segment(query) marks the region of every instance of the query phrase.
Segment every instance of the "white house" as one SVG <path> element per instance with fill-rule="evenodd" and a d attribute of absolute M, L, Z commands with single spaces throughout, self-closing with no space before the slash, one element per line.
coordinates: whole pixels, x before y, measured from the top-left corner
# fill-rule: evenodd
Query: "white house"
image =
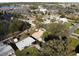
<path fill-rule="evenodd" d="M 0 43 L 0 56 L 15 56 L 15 53 L 13 49 L 10 45 L 5 45 L 7 44 Z"/>
<path fill-rule="evenodd" d="M 55 19 L 57 20 L 53 23 L 60 23 L 58 22 L 67 23 L 68 21 L 68 19 L 64 18 L 58 18 L 60 19 Z"/>
<path fill-rule="evenodd" d="M 64 23 L 68 22 L 68 19 L 66 18 L 59 18 L 60 21 L 64 21 L 62 22 Z"/>
<path fill-rule="evenodd" d="M 38 6 L 39 11 L 43 12 L 45 15 L 45 13 L 47 10 L 48 9 L 41 7 L 43 6 Z"/>
<path fill-rule="evenodd" d="M 32 45 L 33 41 L 34 43 L 35 41 L 33 38 L 29 37 L 28 37 L 24 39 L 23 40 L 16 43 L 16 45 L 20 51 L 24 49 L 24 48 L 29 46 Z"/>
<path fill-rule="evenodd" d="M 40 8 L 40 11 L 44 12 L 48 10 L 44 8 Z"/>
<path fill-rule="evenodd" d="M 60 16 L 53 16 L 53 19 L 54 17 L 56 21 L 54 22 L 57 23 L 62 22 L 63 23 L 67 23 L 68 21 L 68 19 L 66 18 L 60 18 Z"/>

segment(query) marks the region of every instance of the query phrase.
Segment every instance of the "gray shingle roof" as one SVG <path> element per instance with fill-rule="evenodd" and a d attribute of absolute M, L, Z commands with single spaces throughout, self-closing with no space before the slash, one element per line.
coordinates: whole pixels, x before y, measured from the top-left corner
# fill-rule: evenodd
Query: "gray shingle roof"
<path fill-rule="evenodd" d="M 21 41 L 16 43 L 16 46 L 20 49 L 18 50 L 22 50 L 26 47 L 31 45 L 35 40 L 33 38 L 29 37 L 26 38 Z"/>
<path fill-rule="evenodd" d="M 14 55 L 15 55 L 14 51 L 10 45 L 6 45 L 2 43 L 0 43 L 0 56 L 7 56 L 11 54 L 12 52 L 13 54 Z"/>

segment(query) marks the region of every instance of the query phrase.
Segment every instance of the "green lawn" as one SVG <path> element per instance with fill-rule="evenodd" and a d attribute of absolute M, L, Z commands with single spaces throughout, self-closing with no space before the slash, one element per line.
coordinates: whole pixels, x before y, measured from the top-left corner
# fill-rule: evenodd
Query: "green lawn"
<path fill-rule="evenodd" d="M 67 28 L 70 28 L 71 27 L 73 22 L 70 22 L 66 23 Z"/>
<path fill-rule="evenodd" d="M 79 46 L 79 40 L 78 40 L 74 38 L 69 38 L 68 42 L 69 46 L 73 46 L 75 48 L 78 44 Z"/>
<path fill-rule="evenodd" d="M 18 50 L 15 52 L 17 56 L 37 56 L 39 53 L 38 49 L 37 49 L 33 47 L 28 47 L 26 48 L 21 51 Z"/>
<path fill-rule="evenodd" d="M 75 29 L 75 33 L 78 34 L 79 34 L 79 27 L 76 31 Z"/>
<path fill-rule="evenodd" d="M 68 41 L 68 47 L 67 45 L 68 51 L 67 50 L 68 54 L 72 56 L 73 54 L 73 56 L 76 55 L 75 49 L 78 44 L 79 46 L 79 40 L 78 40 L 74 38 L 69 38 Z"/>

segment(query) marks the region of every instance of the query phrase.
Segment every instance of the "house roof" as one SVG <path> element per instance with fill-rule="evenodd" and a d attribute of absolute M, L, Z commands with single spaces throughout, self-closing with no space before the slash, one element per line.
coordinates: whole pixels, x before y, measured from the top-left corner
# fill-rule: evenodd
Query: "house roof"
<path fill-rule="evenodd" d="M 37 39 L 41 37 L 45 31 L 44 29 L 40 29 L 31 35 L 33 36 L 33 37 Z"/>
<path fill-rule="evenodd" d="M 15 55 L 14 50 L 12 48 L 10 45 L 6 45 L 2 43 L 0 43 L 0 56 L 7 56 L 11 54 L 12 53 L 14 53 L 13 55 Z"/>
<path fill-rule="evenodd" d="M 68 19 L 66 18 L 60 18 L 60 21 L 67 22 L 68 22 Z"/>
<path fill-rule="evenodd" d="M 31 45 L 35 40 L 33 38 L 29 37 L 28 37 L 24 39 L 23 40 L 16 43 L 16 46 L 20 49 L 18 50 L 22 50 L 26 47 Z"/>

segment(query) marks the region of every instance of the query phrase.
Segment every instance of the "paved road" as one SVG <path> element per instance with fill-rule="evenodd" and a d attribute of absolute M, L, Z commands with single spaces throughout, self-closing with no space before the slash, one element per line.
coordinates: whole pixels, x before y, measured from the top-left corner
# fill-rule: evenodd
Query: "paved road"
<path fill-rule="evenodd" d="M 79 29 L 79 24 L 77 22 L 73 27 L 69 29 L 69 33 L 72 34 L 70 36 L 76 39 L 78 39 L 79 35 L 79 34 L 74 33 L 74 32 L 78 27 Z"/>
<path fill-rule="evenodd" d="M 79 29 L 79 24 L 77 23 L 70 29 L 69 30 L 70 35 L 71 33 L 75 33 L 74 32 L 78 27 Z"/>
<path fill-rule="evenodd" d="M 78 37 L 70 35 L 70 37 L 74 38 L 78 40 L 79 40 Z"/>
<path fill-rule="evenodd" d="M 79 34 L 73 33 L 71 34 L 78 37 L 79 37 Z"/>

